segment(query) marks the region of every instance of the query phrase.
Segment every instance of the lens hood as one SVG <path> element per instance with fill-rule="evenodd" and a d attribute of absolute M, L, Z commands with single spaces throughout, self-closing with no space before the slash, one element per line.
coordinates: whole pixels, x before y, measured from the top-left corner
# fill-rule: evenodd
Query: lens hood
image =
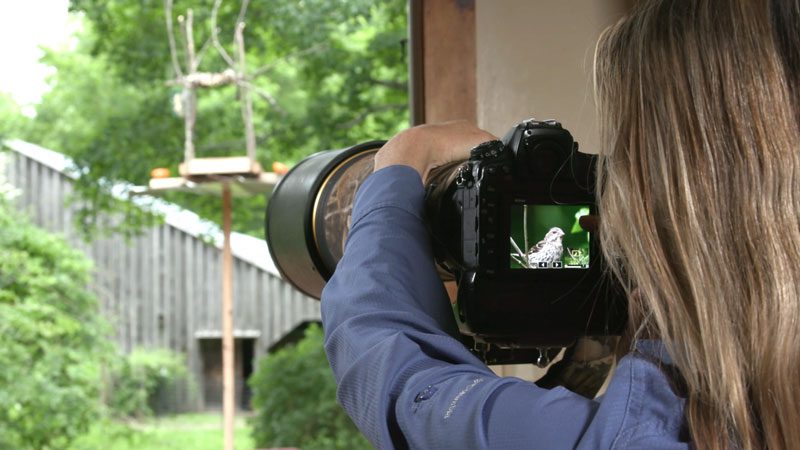
<path fill-rule="evenodd" d="M 374 155 L 386 141 L 372 141 L 344 149 L 320 152 L 306 158 L 293 167 L 280 181 L 275 188 L 267 206 L 265 222 L 265 234 L 271 256 L 282 277 L 304 293 L 318 300 L 326 282 L 330 279 L 341 256 L 349 227 L 352 205 L 357 189 L 367 176 L 372 173 Z"/>

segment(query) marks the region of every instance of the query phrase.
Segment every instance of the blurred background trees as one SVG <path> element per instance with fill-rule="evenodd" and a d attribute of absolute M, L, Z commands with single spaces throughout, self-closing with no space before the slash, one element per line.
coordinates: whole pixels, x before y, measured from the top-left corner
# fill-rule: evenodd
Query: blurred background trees
<path fill-rule="evenodd" d="M 62 240 L 21 220 L 0 188 L 0 344 L 0 448 L 109 448 L 108 419 L 144 418 L 158 412 L 158 394 L 164 385 L 186 376 L 181 355 L 143 349 L 124 356 L 112 345 L 109 326 L 87 286 L 92 263 Z M 175 77 L 170 59 L 163 0 L 71 0 L 70 9 L 82 22 L 71 46 L 46 51 L 42 61 L 56 69 L 33 117 L 26 116 L 10 97 L 0 92 L 0 139 L 20 138 L 68 155 L 76 163 L 75 202 L 83 208 L 78 218 L 87 237 L 113 232 L 134 233 L 155 219 L 133 204 L 112 198 L 107 190 L 116 181 L 146 186 L 154 167 L 169 167 L 174 175 L 183 157 L 183 120 L 173 106 L 181 88 L 167 83 Z M 408 125 L 406 0 L 264 0 L 250 3 L 245 20 L 248 72 L 254 85 L 254 119 L 258 145 L 257 158 L 266 169 L 276 160 L 291 165 L 317 151 L 346 147 L 366 140 L 386 139 Z M 335 402 L 335 384 L 323 352 L 321 329 L 311 327 L 302 341 L 262 360 L 252 380 L 255 413 L 251 425 L 258 445 L 301 445 L 305 448 L 369 448 L 367 443 Z M 244 128 L 235 86 L 199 91 L 196 146 L 198 157 L 245 154 Z M 207 46 L 200 69 L 214 73 L 228 66 L 208 42 L 210 34 L 210 16 L 214 0 L 174 0 L 173 20 L 193 9 L 196 47 Z M 234 230 L 262 237 L 266 197 L 235 200 Z M 219 220 L 219 199 L 172 193 L 166 198 L 215 222 Z M 233 50 L 233 28 L 240 11 L 241 1 L 224 0 L 219 11 L 220 40 L 230 54 Z M 121 215 L 126 219 L 102 224 L 97 218 Z"/>
<path fill-rule="evenodd" d="M 122 355 L 111 343 L 109 327 L 87 287 L 92 263 L 61 239 L 32 226 L 4 199 L 0 188 L 0 313 L 0 444 L 0 448 L 114 448 L 109 424 L 158 414 L 158 393 L 176 378 L 186 377 L 181 356 L 152 349 Z M 10 97 L 0 92 L 0 139 L 20 138 L 70 156 L 78 167 L 74 201 L 82 208 L 78 217 L 89 239 L 102 232 L 134 233 L 154 219 L 141 209 L 107 194 L 114 181 L 146 186 L 154 167 L 169 167 L 174 175 L 183 157 L 183 120 L 174 107 L 181 88 L 167 83 L 175 77 L 170 59 L 163 0 L 71 0 L 70 8 L 82 22 L 73 44 L 65 49 L 47 50 L 42 61 L 55 69 L 34 117 L 26 117 Z M 258 144 L 257 158 L 266 169 L 276 160 L 291 165 L 317 151 L 346 147 L 366 140 L 386 139 L 408 125 L 406 0 L 266 0 L 250 2 L 245 21 L 247 61 L 254 86 L 254 118 Z M 335 401 L 335 384 L 323 352 L 321 329 L 310 328 L 302 342 L 263 359 L 250 384 L 254 393 L 254 417 L 250 423 L 257 445 L 297 445 L 306 448 L 370 448 Z M 235 86 L 199 91 L 196 145 L 198 157 L 245 154 L 244 128 Z M 213 0 L 174 0 L 173 20 L 193 9 L 196 47 L 207 46 L 200 70 L 217 73 L 228 66 L 208 42 Z M 262 196 L 235 200 L 234 229 L 262 238 L 264 212 L 268 199 Z M 219 199 L 174 193 L 165 198 L 218 223 Z M 220 41 L 233 54 L 233 29 L 242 1 L 224 0 L 219 11 Z M 126 219 L 103 224 L 97 218 L 121 215 Z M 183 47 L 176 29 L 179 54 Z"/>
<path fill-rule="evenodd" d="M 2 188 L 0 196 L 0 332 L 0 448 L 113 448 L 108 431 L 111 422 L 157 414 L 159 393 L 165 385 L 187 376 L 180 355 L 150 349 L 123 355 L 112 345 L 108 324 L 87 286 L 92 263 L 62 240 L 19 219 Z M 81 207 L 81 227 L 89 239 L 101 232 L 133 233 L 155 219 L 131 203 L 114 199 L 107 191 L 114 181 L 146 186 L 154 167 L 169 167 L 174 175 L 183 157 L 183 120 L 174 106 L 181 87 L 167 83 L 175 77 L 170 59 L 163 0 L 72 0 L 69 7 L 82 23 L 70 46 L 45 52 L 43 62 L 56 69 L 33 117 L 26 116 L 10 97 L 0 92 L 0 139 L 20 138 L 65 154 L 76 162 L 75 200 Z M 276 160 L 291 165 L 317 151 L 339 148 L 374 139 L 386 139 L 408 125 L 406 0 L 264 0 L 250 3 L 245 20 L 248 73 L 254 86 L 254 118 L 258 145 L 257 158 L 266 169 Z M 335 384 L 323 352 L 321 329 L 311 327 L 302 341 L 262 360 L 252 380 L 255 413 L 251 425 L 258 445 L 301 445 L 305 448 L 369 448 L 367 443 L 335 402 Z M 235 86 L 199 91 L 196 146 L 198 157 L 245 154 L 244 128 Z M 210 16 L 214 0 L 174 0 L 173 20 L 193 9 L 195 43 L 207 46 L 200 69 L 214 73 L 228 66 L 208 41 L 210 34 Z M 235 200 L 234 230 L 262 237 L 266 197 Z M 172 193 L 166 199 L 218 222 L 219 199 Z M 240 11 L 241 1 L 224 0 L 219 11 L 220 41 L 233 54 L 233 28 Z M 126 220 L 102 223 L 97 219 L 122 213 Z"/>
<path fill-rule="evenodd" d="M 86 289 L 92 264 L 83 254 L 72 248 L 62 239 L 33 226 L 15 212 L 4 196 L 0 194 L 0 247 L 4 256 L 0 259 L 0 381 L 0 448 L 27 449 L 65 448 L 77 437 L 86 432 L 102 413 L 100 398 L 104 365 L 115 358 L 107 323 L 101 316 L 96 298 Z"/>
<path fill-rule="evenodd" d="M 0 140 L 9 137 L 19 136 L 26 128 L 30 118 L 23 115 L 20 108 L 10 96 L 6 93 L 0 92 Z"/>
<path fill-rule="evenodd" d="M 254 120 L 259 144 L 257 158 L 268 169 L 275 160 L 291 164 L 316 151 L 345 147 L 366 140 L 386 138 L 408 125 L 406 34 L 406 1 L 373 2 L 366 0 L 274 0 L 252 2 L 247 9 L 245 35 L 248 64 L 256 88 Z M 94 215 L 120 207 L 103 196 L 104 180 L 124 180 L 141 186 L 147 183 L 152 167 L 169 167 L 175 175 L 183 156 L 183 120 L 172 107 L 180 88 L 166 83 L 173 79 L 162 0 L 71 0 L 71 10 L 83 15 L 83 28 L 72 52 L 47 52 L 44 61 L 58 70 L 51 80 L 52 91 L 45 95 L 23 137 L 33 142 L 68 154 L 84 170 L 76 187 L 80 199 L 87 201 L 83 220 L 89 232 L 94 231 Z M 197 156 L 244 155 L 244 130 L 234 86 L 198 92 Z M 262 236 L 265 197 L 237 200 L 234 215 L 234 230 Z M 173 19 L 191 8 L 194 14 L 195 41 L 199 49 L 210 37 L 211 0 L 176 0 Z M 240 10 L 240 2 L 228 1 L 221 4 L 217 21 L 222 43 L 231 54 L 233 29 Z M 217 199 L 196 197 L 189 194 L 171 194 L 168 198 L 216 222 L 219 208 Z M 200 69 L 215 72 L 228 67 L 212 46 L 208 45 Z M 136 227 L 142 220 L 131 216 L 129 225 Z M 180 54 L 180 33 L 176 30 Z"/>

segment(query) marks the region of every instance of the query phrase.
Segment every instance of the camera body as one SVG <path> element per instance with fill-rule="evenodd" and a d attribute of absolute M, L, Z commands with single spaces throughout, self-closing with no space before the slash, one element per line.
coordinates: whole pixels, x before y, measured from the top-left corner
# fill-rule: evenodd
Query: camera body
<path fill-rule="evenodd" d="M 473 351 L 489 363 L 541 361 L 548 349 L 569 346 L 579 337 L 620 334 L 626 322 L 626 302 L 619 288 L 606 274 L 596 232 L 582 216 L 597 216 L 595 197 L 595 157 L 579 152 L 571 134 L 557 122 L 528 120 L 512 128 L 502 140 L 484 143 L 472 150 L 469 160 L 459 168 L 455 180 L 438 195 L 428 195 L 427 211 L 436 260 L 442 268 L 453 275 L 458 285 L 458 294 L 453 309 L 460 331 Z M 429 194 L 438 189 L 429 186 Z"/>
<path fill-rule="evenodd" d="M 469 160 L 454 171 L 441 168 L 438 173 L 449 181 L 427 186 L 426 213 L 437 264 L 458 283 L 458 295 L 453 308 L 464 344 L 488 364 L 533 363 L 544 365 L 556 351 L 583 336 L 619 335 L 626 321 L 627 303 L 617 284 L 606 275 L 595 229 L 582 225 L 581 217 L 597 214 L 594 191 L 595 163 L 593 156 L 579 153 L 570 133 L 557 122 L 529 120 L 514 126 L 502 140 L 487 142 L 474 149 Z M 283 277 L 308 296 L 319 298 L 344 251 L 353 199 L 361 183 L 372 173 L 374 156 L 384 141 L 373 141 L 344 149 L 317 153 L 304 159 L 283 177 L 272 193 L 265 220 L 265 231 L 272 259 Z"/>

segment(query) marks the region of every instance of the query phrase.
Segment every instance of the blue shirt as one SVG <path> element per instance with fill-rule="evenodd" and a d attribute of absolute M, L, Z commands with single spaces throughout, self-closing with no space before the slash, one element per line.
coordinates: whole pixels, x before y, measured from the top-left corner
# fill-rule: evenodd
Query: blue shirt
<path fill-rule="evenodd" d="M 379 449 L 405 448 L 422 449 L 690 449 L 683 412 L 684 400 L 675 393 L 661 366 L 671 363 L 659 342 L 641 342 L 640 350 L 621 359 L 605 395 L 598 399 L 586 399 L 563 388 L 543 389 L 528 381 L 497 376 L 453 337 L 457 332 L 450 304 L 434 266 L 434 260 L 422 214 L 424 191 L 419 174 L 413 168 L 398 165 L 384 168 L 371 175 L 360 188 L 354 206 L 351 229 L 343 257 L 322 295 L 322 315 L 327 355 L 338 383 L 338 400 L 362 432 Z"/>

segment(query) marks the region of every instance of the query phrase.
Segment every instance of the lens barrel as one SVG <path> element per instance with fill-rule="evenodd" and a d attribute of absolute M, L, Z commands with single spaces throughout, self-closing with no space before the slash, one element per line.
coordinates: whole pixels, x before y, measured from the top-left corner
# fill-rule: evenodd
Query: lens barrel
<path fill-rule="evenodd" d="M 373 170 L 374 155 L 386 141 L 372 141 L 344 149 L 320 152 L 305 158 L 284 176 L 275 188 L 267 206 L 265 222 L 265 234 L 272 259 L 282 276 L 299 290 L 312 297 L 319 299 L 324 285 L 330 279 L 343 252 L 344 245 L 349 228 L 352 205 L 357 189 Z"/>

